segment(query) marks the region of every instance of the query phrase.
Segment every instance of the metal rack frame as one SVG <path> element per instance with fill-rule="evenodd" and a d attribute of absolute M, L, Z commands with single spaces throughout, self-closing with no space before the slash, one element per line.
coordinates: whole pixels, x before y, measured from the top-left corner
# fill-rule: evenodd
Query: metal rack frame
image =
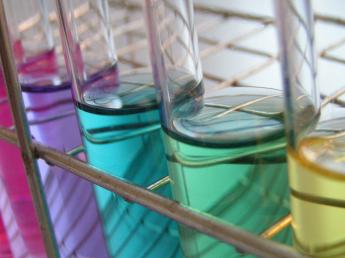
<path fill-rule="evenodd" d="M 31 139 L 29 128 L 21 95 L 21 90 L 17 77 L 9 40 L 3 4 L 4 0 L 0 0 L 0 54 L 7 86 L 8 98 L 10 102 L 15 123 L 15 127 L 11 128 L 0 127 L 0 139 L 5 140 L 20 147 L 27 173 L 26 174 L 30 187 L 45 243 L 46 250 L 49 257 L 59 257 L 58 250 L 45 201 L 36 161 L 39 158 L 44 160 L 53 165 L 63 168 L 80 177 L 120 195 L 127 200 L 137 203 L 183 224 L 234 246 L 244 252 L 254 254 L 262 257 L 299 258 L 306 257 L 291 248 L 267 239 L 283 228 L 289 225 L 291 221 L 291 215 L 285 217 L 261 236 L 251 234 L 236 227 L 202 214 L 156 194 L 152 190 L 158 185 L 168 183 L 167 177 L 145 189 L 115 177 L 110 176 L 75 158 L 73 154 L 81 150 L 81 147 L 66 154 L 43 145 Z M 272 17 L 256 15 L 209 6 L 202 4 L 195 4 L 196 12 L 209 14 L 222 18 L 212 23 L 208 22 L 197 25 L 199 30 L 209 30 L 223 22 L 227 19 L 235 17 L 239 19 L 254 21 L 259 23 L 263 26 L 229 41 L 221 42 L 200 36 L 199 41 L 210 46 L 201 51 L 201 57 L 205 58 L 224 49 L 229 49 L 266 58 L 264 62 L 230 78 L 223 78 L 207 71 L 204 74 L 205 79 L 216 83 L 216 87 L 224 87 L 241 85 L 241 81 L 259 72 L 278 61 L 278 57 L 272 53 L 256 49 L 241 46 L 237 43 L 263 30 L 274 23 Z M 137 61 L 133 58 L 134 52 L 146 47 L 146 39 L 130 43 L 125 47 L 118 49 L 119 60 L 136 68 L 146 67 L 148 64 Z M 115 34 L 128 34 L 129 42 L 131 36 L 141 36 L 145 34 L 134 30 L 143 27 L 143 22 L 139 18 L 117 29 Z M 330 61 L 344 64 L 345 60 L 331 55 L 330 51 L 345 44 L 345 38 L 332 44 L 320 52 L 319 57 Z M 140 4 L 125 0 L 114 0 L 113 5 L 124 7 L 131 11 L 137 11 L 141 8 Z M 324 15 L 316 14 L 316 19 L 322 22 L 333 23 L 339 25 L 345 25 L 345 20 L 338 18 Z"/>

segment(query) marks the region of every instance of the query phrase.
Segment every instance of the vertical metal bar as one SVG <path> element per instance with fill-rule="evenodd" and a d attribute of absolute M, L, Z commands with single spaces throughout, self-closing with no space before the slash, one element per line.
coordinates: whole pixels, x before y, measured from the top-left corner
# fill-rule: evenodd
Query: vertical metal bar
<path fill-rule="evenodd" d="M 12 110 L 16 131 L 18 135 L 18 140 L 22 156 L 26 170 L 26 176 L 28 181 L 35 207 L 47 254 L 48 258 L 58 258 L 59 254 L 53 229 L 51 225 L 50 218 L 46 203 L 42 185 L 36 160 L 33 150 L 31 147 L 31 137 L 23 104 L 20 85 L 17 76 L 9 35 L 5 13 L 3 0 L 0 0 L 0 57 L 2 62 L 8 97 Z"/>

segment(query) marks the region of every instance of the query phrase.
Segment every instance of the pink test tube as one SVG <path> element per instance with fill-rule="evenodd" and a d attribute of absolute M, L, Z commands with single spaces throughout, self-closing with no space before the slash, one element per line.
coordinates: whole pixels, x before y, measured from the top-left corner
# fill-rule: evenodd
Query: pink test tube
<path fill-rule="evenodd" d="M 26 179 L 25 170 L 18 147 L 0 139 L 0 213 L 8 236 L 11 249 L 14 257 L 27 257 L 31 254 L 31 257 L 46 257 L 42 238 L 29 189 Z M 2 73 L 0 71 L 0 126 L 13 127 L 13 122 L 9 105 L 6 99 L 6 95 L 5 86 Z"/>

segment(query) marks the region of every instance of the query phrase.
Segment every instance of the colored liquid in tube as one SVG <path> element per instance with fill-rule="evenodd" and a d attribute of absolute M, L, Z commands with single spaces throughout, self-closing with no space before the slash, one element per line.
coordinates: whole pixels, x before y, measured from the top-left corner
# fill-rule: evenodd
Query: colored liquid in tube
<path fill-rule="evenodd" d="M 345 161 L 345 138 L 344 134 L 345 124 L 345 118 L 326 121 L 320 123 L 315 134 L 301 141 L 297 151 L 289 150 L 288 154 L 289 160 L 289 173 L 291 189 L 291 200 L 293 220 L 294 238 L 295 246 L 301 251 L 313 257 L 345 257 L 345 226 L 344 222 L 345 212 L 345 193 L 344 189 L 345 183 L 344 169 Z"/>
<path fill-rule="evenodd" d="M 13 257 L 12 254 L 9 243 L 6 231 L 4 227 L 3 222 L 1 216 L 0 217 L 0 257 L 9 258 Z"/>
<path fill-rule="evenodd" d="M 289 190 L 288 186 L 283 119 L 283 100 L 281 91 L 270 89 L 255 89 L 247 87 L 232 87 L 218 91 L 210 95 L 203 96 L 202 84 L 191 80 L 189 80 L 187 75 L 175 78 L 169 88 L 183 88 L 183 94 L 176 93 L 176 103 L 173 110 L 169 128 L 164 128 L 165 141 L 167 148 L 166 152 L 169 163 L 169 171 L 172 182 L 173 196 L 178 202 L 240 227 L 255 234 L 263 233 L 267 229 L 275 222 L 289 214 Z M 225 257 L 243 257 L 241 253 L 231 246 L 181 225 L 180 229 L 181 241 L 185 257 L 200 257 L 204 258 Z M 274 237 L 275 240 L 288 244 L 291 242 L 291 232 L 287 229 Z M 310 104 L 304 103 L 303 107 L 306 111 L 310 110 Z M 174 87 L 177 82 L 179 86 Z"/>
<path fill-rule="evenodd" d="M 29 255 L 32 257 L 46 257 L 43 241 L 35 211 L 33 202 L 26 179 L 25 170 L 18 147 L 0 139 L 0 209 L 4 227 L 9 239 L 10 247 L 13 253 L 13 257 L 26 257 Z M 11 127 L 13 124 L 10 107 L 7 101 L 6 96 L 5 86 L 3 81 L 2 74 L 0 74 L 1 79 L 0 88 L 0 122 L 1 126 Z"/>
<path fill-rule="evenodd" d="M 94 166 L 110 174 L 132 182 L 143 187 L 146 187 L 167 175 L 167 170 L 163 146 L 160 136 L 160 124 L 156 101 L 155 91 L 152 81 L 151 74 L 135 74 L 118 77 L 116 66 L 100 73 L 84 86 L 83 98 L 86 103 L 77 103 L 77 108 L 81 125 L 84 144 L 86 148 L 89 163 Z M 162 257 L 172 258 L 180 256 L 176 224 L 170 220 L 139 205 L 128 202 L 119 196 L 99 187 L 96 187 L 97 197 L 109 250 L 112 257 L 120 258 L 135 257 L 145 257 L 149 258 Z M 170 196 L 169 187 L 164 187 L 157 191 L 164 196 Z"/>
<path fill-rule="evenodd" d="M 68 151 L 80 145 L 81 141 L 69 82 L 63 69 L 63 65 L 59 65 L 56 53 L 52 50 L 35 57 L 19 67 L 21 83 L 24 101 L 30 123 L 30 129 L 34 139 L 44 144 L 64 152 Z M 40 159 L 39 166 L 46 197 L 60 252 L 62 257 L 108 257 L 92 184 L 56 166 L 50 166 Z"/>

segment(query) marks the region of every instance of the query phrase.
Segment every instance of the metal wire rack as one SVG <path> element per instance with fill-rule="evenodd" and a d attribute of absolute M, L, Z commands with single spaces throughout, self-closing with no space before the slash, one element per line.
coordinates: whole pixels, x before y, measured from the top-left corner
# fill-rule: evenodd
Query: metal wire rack
<path fill-rule="evenodd" d="M 154 193 L 154 190 L 170 182 L 168 178 L 164 178 L 145 189 L 106 174 L 75 158 L 75 154 L 82 152 L 84 147 L 79 147 L 66 153 L 62 153 L 32 140 L 28 128 L 28 123 L 35 124 L 57 119 L 72 114 L 60 114 L 41 121 L 31 121 L 27 122 L 20 94 L 20 87 L 17 80 L 6 29 L 2 1 L 0 1 L 0 45 L 5 47 L 0 48 L 0 52 L 7 84 L 13 86 L 8 88 L 8 98 L 11 104 L 16 126 L 10 128 L 0 127 L 0 138 L 17 145 L 21 148 L 27 171 L 27 176 L 30 183 L 45 240 L 46 249 L 50 257 L 58 257 L 57 250 L 45 206 L 35 160 L 41 158 L 53 165 L 63 168 L 80 177 L 120 195 L 126 199 L 135 202 L 206 234 L 233 245 L 244 252 L 264 257 L 305 257 L 291 248 L 269 240 L 273 236 L 291 224 L 291 215 L 282 218 L 259 236 L 254 235 L 216 219 L 196 212 Z M 195 1 L 196 17 L 196 23 L 199 34 L 200 54 L 203 62 L 204 78 L 211 87 L 225 87 L 246 85 L 267 86 L 280 84 L 279 63 L 275 36 L 274 19 L 269 12 L 259 14 L 248 9 L 241 11 L 235 8 L 227 8 L 217 5 L 217 1 Z M 150 69 L 149 61 L 147 55 L 147 44 L 140 0 L 110 0 L 113 24 L 119 24 L 114 29 L 118 52 L 118 58 L 125 68 L 132 69 Z M 345 56 L 340 53 L 345 44 L 345 20 L 336 16 L 323 14 L 316 12 L 316 36 L 326 30 L 335 30 L 337 35 L 327 40 L 323 40 L 318 53 L 321 62 L 328 62 L 335 66 L 342 68 L 345 63 Z M 226 67 L 233 64 L 224 62 L 218 65 L 214 65 L 222 56 L 235 55 L 239 62 L 235 71 L 230 74 Z M 22 31 L 29 28 L 35 21 L 34 19 L 21 26 Z M 89 26 L 93 26 L 91 19 L 85 19 L 85 32 Z M 78 11 L 82 17 L 88 11 L 86 6 Z M 50 19 L 56 25 L 56 14 L 51 14 Z M 333 82 L 339 85 L 344 83 L 340 79 Z M 7 101 L 1 98 L 0 103 Z M 58 38 L 57 28 L 55 34 Z"/>

